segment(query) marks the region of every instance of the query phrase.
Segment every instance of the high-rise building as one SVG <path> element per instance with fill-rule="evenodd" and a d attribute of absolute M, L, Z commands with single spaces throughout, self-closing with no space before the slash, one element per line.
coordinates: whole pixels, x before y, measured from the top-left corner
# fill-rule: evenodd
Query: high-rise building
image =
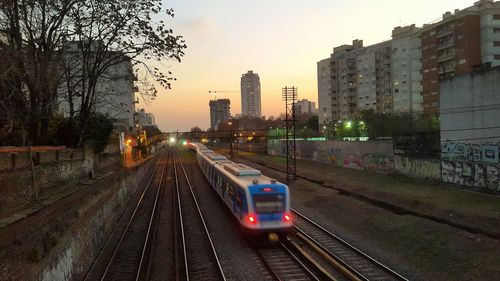
<path fill-rule="evenodd" d="M 477 1 L 473 6 L 461 10 L 457 9 L 453 12 L 445 12 L 441 21 L 425 26 L 422 31 L 422 61 L 423 83 L 423 105 L 425 113 L 438 115 L 439 111 L 439 81 L 459 75 L 471 73 L 482 64 L 500 65 L 500 1 L 486 0 Z"/>
<path fill-rule="evenodd" d="M 319 124 L 324 124 L 327 122 L 332 120 L 332 113 L 331 84 L 331 72 L 330 68 L 331 60 L 330 58 L 319 61 L 317 64 L 317 68 L 318 90 L 318 110 Z"/>
<path fill-rule="evenodd" d="M 209 102 L 210 110 L 210 115 L 211 127 L 212 129 L 216 129 L 218 124 L 221 122 L 227 121 L 230 117 L 230 100 L 228 99 L 221 99 L 217 100 L 212 100 Z"/>
<path fill-rule="evenodd" d="M 241 104 L 242 116 L 261 117 L 261 93 L 260 80 L 258 74 L 252 71 L 248 71 L 247 73 L 242 75 L 241 82 Z"/>
<path fill-rule="evenodd" d="M 422 66 L 421 61 L 421 29 L 413 25 L 402 27 L 396 27 L 392 32 L 392 48 L 391 63 L 392 87 L 393 113 L 418 113 L 422 112 L 422 76 L 421 72 Z"/>
<path fill-rule="evenodd" d="M 331 89 L 332 121 L 343 120 L 347 119 L 355 113 L 357 109 L 357 66 L 357 56 L 363 49 L 363 40 L 354 40 L 352 45 L 343 45 L 335 48 L 331 56 L 330 75 L 331 73 Z"/>
<path fill-rule="evenodd" d="M 295 114 L 315 114 L 317 113 L 316 104 L 315 102 L 310 101 L 306 99 L 302 99 L 302 100 L 295 102 L 294 106 Z"/>
<path fill-rule="evenodd" d="M 354 40 L 352 45 L 343 45 L 335 48 L 330 58 L 330 81 L 331 121 L 344 120 L 354 117 L 355 113 L 362 110 L 374 110 L 378 112 L 392 112 L 391 73 L 391 40 L 363 48 L 363 40 Z M 328 102 L 324 100 L 327 96 L 323 94 L 319 104 L 320 108 L 324 110 Z"/>

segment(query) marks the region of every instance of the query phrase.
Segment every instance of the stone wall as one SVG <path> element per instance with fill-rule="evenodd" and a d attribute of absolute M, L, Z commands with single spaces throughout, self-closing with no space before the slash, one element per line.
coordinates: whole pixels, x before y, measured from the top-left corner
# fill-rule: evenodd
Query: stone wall
<path fill-rule="evenodd" d="M 33 170 L 31 165 L 29 148 L 16 147 L 14 148 L 2 148 L 0 151 L 0 215 L 7 213 L 13 208 L 19 207 L 31 201 L 37 195 L 41 197 L 50 192 L 56 192 L 60 190 L 70 183 L 94 176 L 94 171 L 104 172 L 115 167 L 119 163 L 120 159 L 119 155 L 110 155 L 98 156 L 90 153 L 91 149 L 66 149 L 63 147 L 38 147 L 31 150 L 34 166 Z"/>

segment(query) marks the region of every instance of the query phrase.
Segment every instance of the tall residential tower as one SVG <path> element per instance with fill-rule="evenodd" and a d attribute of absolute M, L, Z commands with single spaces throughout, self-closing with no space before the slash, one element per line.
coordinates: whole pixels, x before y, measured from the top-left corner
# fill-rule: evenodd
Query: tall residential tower
<path fill-rule="evenodd" d="M 241 82 L 241 100 L 242 116 L 261 117 L 261 95 L 260 80 L 258 74 L 252 71 L 248 71 L 247 73 L 242 75 Z"/>

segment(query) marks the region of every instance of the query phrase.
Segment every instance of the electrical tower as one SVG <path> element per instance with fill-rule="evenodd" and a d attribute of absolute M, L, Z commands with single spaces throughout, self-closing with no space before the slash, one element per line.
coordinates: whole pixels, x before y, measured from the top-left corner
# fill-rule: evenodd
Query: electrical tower
<path fill-rule="evenodd" d="M 285 134 L 287 165 L 287 182 L 289 182 L 291 178 L 296 179 L 296 136 L 295 127 L 296 119 L 294 106 L 298 96 L 298 91 L 296 87 L 283 87 L 282 90 L 282 97 L 285 104 L 285 128 L 286 132 Z"/>

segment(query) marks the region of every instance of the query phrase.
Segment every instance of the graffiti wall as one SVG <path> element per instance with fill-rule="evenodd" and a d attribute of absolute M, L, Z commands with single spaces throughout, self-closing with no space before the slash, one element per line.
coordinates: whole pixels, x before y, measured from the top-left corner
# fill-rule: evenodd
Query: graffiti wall
<path fill-rule="evenodd" d="M 353 142 L 331 141 L 297 141 L 297 158 L 313 160 L 318 162 L 333 163 L 343 167 L 364 170 L 370 170 L 387 173 L 394 170 L 393 155 L 393 149 L 392 142 Z M 268 154 L 279 155 L 285 156 L 286 149 L 284 140 L 270 140 L 268 144 Z"/>
<path fill-rule="evenodd" d="M 479 144 L 447 141 L 442 143 L 442 159 L 441 163 L 442 169 L 442 181 L 446 183 L 451 183 L 469 187 L 473 187 L 477 189 L 486 189 L 491 191 L 500 192 L 500 163 L 499 158 L 500 142 L 494 143 Z"/>

